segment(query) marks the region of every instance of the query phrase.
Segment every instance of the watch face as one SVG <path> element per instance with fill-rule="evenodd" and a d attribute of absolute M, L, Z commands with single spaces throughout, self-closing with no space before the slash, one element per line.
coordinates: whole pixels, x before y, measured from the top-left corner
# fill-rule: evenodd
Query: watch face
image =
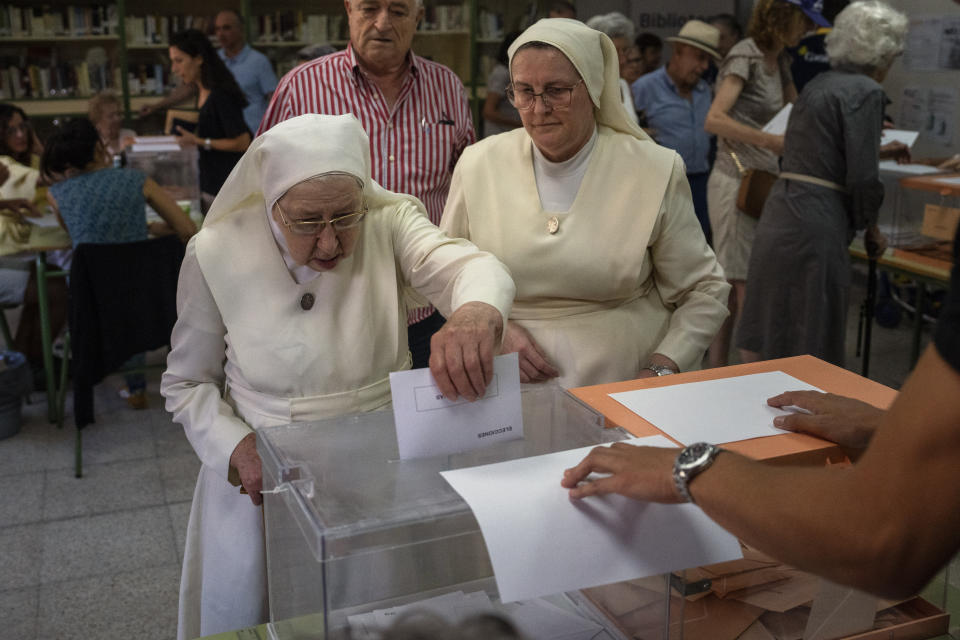
<path fill-rule="evenodd" d="M 682 451 L 678 461 L 680 465 L 686 467 L 695 466 L 709 454 L 711 447 L 708 443 L 701 442 L 689 446 Z"/>

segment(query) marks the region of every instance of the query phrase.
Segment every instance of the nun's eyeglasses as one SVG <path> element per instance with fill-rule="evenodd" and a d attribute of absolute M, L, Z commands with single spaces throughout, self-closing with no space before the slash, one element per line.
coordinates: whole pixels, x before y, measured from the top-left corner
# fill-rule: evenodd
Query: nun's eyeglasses
<path fill-rule="evenodd" d="M 290 221 L 284 213 L 277 201 L 276 206 L 280 214 L 281 221 L 293 234 L 305 236 L 320 235 L 329 224 L 335 232 L 348 230 L 356 227 L 361 223 L 367 212 L 367 208 L 364 204 L 360 210 L 336 215 L 329 221 L 317 219 Z"/>
<path fill-rule="evenodd" d="M 541 98 L 545 108 L 556 110 L 564 110 L 569 108 L 572 100 L 572 91 L 585 81 L 581 80 L 571 86 L 547 86 L 541 93 L 536 93 L 530 87 L 516 88 L 512 85 L 508 86 L 506 90 L 506 96 L 513 106 L 519 110 L 525 111 L 534 108 L 537 96 Z"/>

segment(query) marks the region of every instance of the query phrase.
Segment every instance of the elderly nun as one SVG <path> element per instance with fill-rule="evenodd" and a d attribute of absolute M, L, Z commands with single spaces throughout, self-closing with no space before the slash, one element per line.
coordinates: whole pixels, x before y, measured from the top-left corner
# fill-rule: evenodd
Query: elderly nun
<path fill-rule="evenodd" d="M 665 374 L 698 367 L 703 353 L 726 316 L 728 285 L 696 219 L 682 161 L 677 153 L 656 145 L 626 114 L 620 100 L 617 52 L 609 37 L 578 22 L 565 19 L 543 19 L 525 31 L 509 50 L 512 83 L 508 95 L 520 112 L 523 128 L 487 139 L 466 149 L 456 168 L 440 227 L 449 234 L 468 239 L 509 266 L 518 292 L 505 332 L 504 350 L 519 352 L 522 381 L 537 382 L 559 375 L 561 386 L 568 387 Z"/>
<path fill-rule="evenodd" d="M 191 638 L 265 622 L 267 613 L 260 464 L 255 445 L 256 428 L 381 409 L 390 403 L 389 372 L 410 367 L 405 317 L 412 287 L 449 318 L 445 327 L 434 336 L 430 368 L 445 396 L 481 397 L 492 375 L 492 360 L 516 289 L 507 271 L 497 259 L 464 240 L 447 237 L 429 222 L 418 199 L 386 191 L 371 179 L 368 137 L 354 116 L 303 115 L 283 122 L 256 139 L 231 174 L 207 216 L 202 230 L 190 241 L 180 276 L 177 321 L 161 389 L 174 421 L 182 424 L 202 463 L 189 519 L 181 587 L 178 638 Z"/>
<path fill-rule="evenodd" d="M 885 191 L 879 179 L 878 158 L 902 155 L 906 148 L 880 144 L 886 95 L 880 85 L 895 58 L 902 52 L 908 26 L 907 16 L 880 2 L 855 2 L 839 13 L 832 31 L 827 35 L 826 46 L 832 69 L 809 81 L 796 103 L 787 126 L 780 179 L 774 184 L 758 224 L 750 260 L 743 314 L 737 332 L 737 345 L 746 361 L 810 354 L 843 367 L 850 282 L 849 245 L 856 231 L 865 229 L 867 249 L 873 256 L 881 252 L 885 241 L 875 224 Z"/>

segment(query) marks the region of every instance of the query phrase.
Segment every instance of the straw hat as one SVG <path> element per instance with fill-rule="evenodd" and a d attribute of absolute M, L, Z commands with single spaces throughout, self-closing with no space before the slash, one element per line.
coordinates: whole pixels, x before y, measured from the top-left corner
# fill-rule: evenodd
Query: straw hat
<path fill-rule="evenodd" d="M 684 24 L 679 33 L 675 36 L 667 37 L 666 40 L 670 42 L 677 42 L 689 45 L 700 49 L 706 52 L 718 61 L 722 58 L 718 51 L 720 33 L 718 29 L 700 20 L 689 20 Z"/>

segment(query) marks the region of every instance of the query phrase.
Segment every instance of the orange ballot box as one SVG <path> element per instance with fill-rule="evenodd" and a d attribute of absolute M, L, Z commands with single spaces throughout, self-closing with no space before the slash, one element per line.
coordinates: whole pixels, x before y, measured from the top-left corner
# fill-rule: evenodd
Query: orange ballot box
<path fill-rule="evenodd" d="M 664 435 L 670 436 L 608 395 L 612 393 L 780 371 L 819 388 L 824 391 L 856 398 L 882 408 L 888 407 L 896 395 L 896 391 L 846 370 L 811 356 L 794 357 L 685 373 L 570 389 L 570 393 L 605 417 L 608 427 L 621 427 L 636 436 Z M 756 459 L 775 459 L 779 462 L 795 464 L 816 463 L 844 455 L 838 445 L 808 435 L 792 433 L 756 438 L 723 444 L 724 448 Z"/>

